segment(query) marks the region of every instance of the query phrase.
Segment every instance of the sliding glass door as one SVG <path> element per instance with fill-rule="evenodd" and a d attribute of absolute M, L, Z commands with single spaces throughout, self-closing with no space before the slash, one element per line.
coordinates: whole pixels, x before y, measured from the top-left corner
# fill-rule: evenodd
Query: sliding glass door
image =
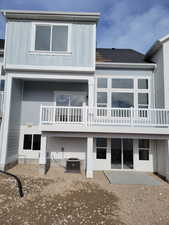
<path fill-rule="evenodd" d="M 122 167 L 122 156 L 121 158 L 122 150 L 121 139 L 111 139 L 111 161 L 112 169 L 121 169 Z"/>
<path fill-rule="evenodd" d="M 131 139 L 111 139 L 111 168 L 114 169 L 133 169 L 133 140 Z"/>
<path fill-rule="evenodd" d="M 123 139 L 123 169 L 133 169 L 133 140 L 131 139 Z"/>

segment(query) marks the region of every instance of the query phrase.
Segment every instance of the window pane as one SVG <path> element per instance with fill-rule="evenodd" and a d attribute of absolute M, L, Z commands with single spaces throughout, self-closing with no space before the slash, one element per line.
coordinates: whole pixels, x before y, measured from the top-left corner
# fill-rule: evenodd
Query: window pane
<path fill-rule="evenodd" d="M 57 95 L 56 98 L 56 105 L 59 106 L 69 106 L 69 98 L 71 98 L 67 95 L 61 94 L 62 95 Z"/>
<path fill-rule="evenodd" d="M 133 80 L 131 79 L 112 79 L 112 88 L 129 88 L 127 89 L 132 88 L 133 88 Z"/>
<path fill-rule="evenodd" d="M 96 146 L 99 147 L 107 147 L 107 139 L 105 138 L 96 138 Z"/>
<path fill-rule="evenodd" d="M 67 51 L 68 39 L 68 26 L 53 26 L 52 35 L 52 51 Z"/>
<path fill-rule="evenodd" d="M 98 92 L 97 95 L 97 103 L 101 103 L 99 104 L 100 106 L 103 105 L 103 106 L 107 105 L 107 92 Z"/>
<path fill-rule="evenodd" d="M 149 160 L 149 150 L 139 150 L 139 160 Z"/>
<path fill-rule="evenodd" d="M 100 88 L 107 88 L 107 79 L 105 78 L 98 78 L 97 81 L 97 87 Z"/>
<path fill-rule="evenodd" d="M 144 148 L 149 149 L 149 140 L 147 139 L 140 139 L 139 142 L 139 148 Z"/>
<path fill-rule="evenodd" d="M 122 108 L 126 108 L 133 107 L 134 103 L 134 100 L 133 93 L 122 93 L 114 92 L 116 93 L 112 93 L 112 100 L 111 98 L 112 103 L 112 107 L 119 108 L 117 107 Z"/>
<path fill-rule="evenodd" d="M 38 25 L 37 27 L 36 25 L 36 31 L 35 46 L 35 50 L 39 50 L 50 51 L 50 28 L 51 30 L 50 26 L 42 26 Z"/>
<path fill-rule="evenodd" d="M 138 104 L 141 105 L 139 104 L 144 105 L 148 105 L 148 94 L 146 93 L 139 93 L 138 96 Z"/>
<path fill-rule="evenodd" d="M 96 151 L 96 159 L 106 159 L 106 149 L 104 148 L 97 148 Z"/>
<path fill-rule="evenodd" d="M 133 150 L 133 139 L 123 139 L 123 147 L 124 151 L 129 151 Z"/>
<path fill-rule="evenodd" d="M 41 135 L 33 135 L 33 150 L 40 150 L 41 142 Z"/>
<path fill-rule="evenodd" d="M 139 79 L 138 82 L 138 88 L 141 89 L 148 89 L 148 79 Z"/>
<path fill-rule="evenodd" d="M 6 80 L 1 80 L 0 83 L 0 91 L 4 91 L 5 81 Z"/>
<path fill-rule="evenodd" d="M 24 135 L 24 140 L 23 149 L 27 150 L 31 150 L 32 140 L 32 135 Z"/>
<path fill-rule="evenodd" d="M 82 106 L 85 101 L 85 97 L 80 95 L 71 95 L 70 98 L 70 106 Z"/>

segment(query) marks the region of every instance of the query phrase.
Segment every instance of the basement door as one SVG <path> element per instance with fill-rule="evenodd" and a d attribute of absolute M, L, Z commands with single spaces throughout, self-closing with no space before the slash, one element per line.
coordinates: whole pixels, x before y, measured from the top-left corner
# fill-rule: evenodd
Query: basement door
<path fill-rule="evenodd" d="M 111 139 L 111 168 L 114 169 L 133 169 L 133 140 L 131 139 Z"/>

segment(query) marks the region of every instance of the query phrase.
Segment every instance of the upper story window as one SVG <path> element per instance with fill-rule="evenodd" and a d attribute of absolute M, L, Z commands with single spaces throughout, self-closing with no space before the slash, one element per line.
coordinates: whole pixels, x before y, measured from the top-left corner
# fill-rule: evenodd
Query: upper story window
<path fill-rule="evenodd" d="M 67 52 L 70 50 L 69 47 L 69 38 L 70 34 L 69 33 L 69 29 L 70 25 L 60 24 L 36 24 L 35 27 L 35 31 L 34 50 L 37 51 L 58 52 Z"/>
<path fill-rule="evenodd" d="M 137 77 L 117 77 L 113 77 L 107 76 L 107 78 L 104 74 L 104 77 L 99 77 L 97 78 L 96 95 L 96 103 L 97 107 L 121 108 L 128 108 L 132 107 L 139 108 L 149 108 L 151 105 L 151 100 L 150 93 L 151 95 L 150 84 L 150 78 L 146 77 L 147 78 Z"/>
<path fill-rule="evenodd" d="M 138 89 L 148 89 L 148 79 L 138 79 Z"/>
<path fill-rule="evenodd" d="M 97 87 L 100 88 L 107 88 L 107 78 L 98 78 L 97 83 Z"/>
<path fill-rule="evenodd" d="M 134 85 L 132 84 L 134 83 L 133 80 L 134 79 L 114 79 L 113 77 L 112 82 L 112 88 L 129 89 L 133 88 Z"/>

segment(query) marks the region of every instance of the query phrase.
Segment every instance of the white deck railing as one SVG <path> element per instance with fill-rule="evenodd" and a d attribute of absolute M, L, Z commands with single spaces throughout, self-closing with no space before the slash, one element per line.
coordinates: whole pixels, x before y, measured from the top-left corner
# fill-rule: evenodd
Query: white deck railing
<path fill-rule="evenodd" d="M 3 111 L 4 97 L 4 92 L 2 91 L 0 91 L 0 116 L 2 116 Z"/>
<path fill-rule="evenodd" d="M 116 126 L 120 125 L 127 126 L 135 126 L 158 127 L 169 127 L 169 109 L 147 109 L 125 108 L 99 108 L 93 107 L 93 108 L 85 106 L 81 107 L 70 107 L 48 106 L 41 106 L 40 115 L 40 124 L 83 124 L 86 126 L 104 125 L 107 126 Z"/>

